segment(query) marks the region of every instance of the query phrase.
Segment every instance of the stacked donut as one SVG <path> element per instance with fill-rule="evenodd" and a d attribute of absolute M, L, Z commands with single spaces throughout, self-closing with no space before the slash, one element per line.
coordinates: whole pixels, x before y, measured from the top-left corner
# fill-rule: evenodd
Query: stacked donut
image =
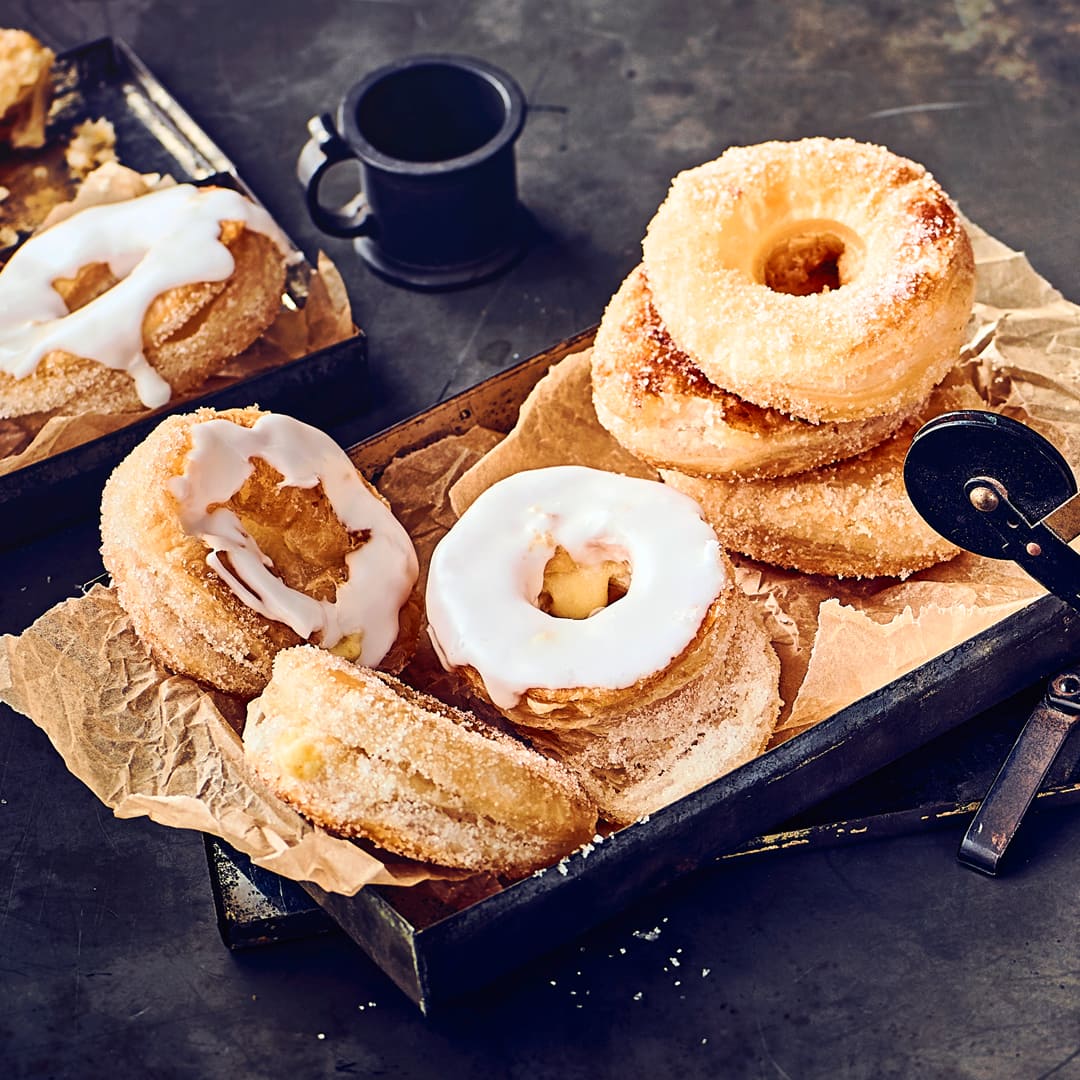
<path fill-rule="evenodd" d="M 592 363 L 593 399 L 599 420 L 623 446 L 659 469 L 666 482 L 698 500 L 726 549 L 804 572 L 843 576 L 903 575 L 950 557 L 957 551 L 928 528 L 908 502 L 900 473 L 905 450 L 920 423 L 942 411 L 983 404 L 974 391 L 953 377 L 974 297 L 974 264 L 970 241 L 946 194 L 922 166 L 875 146 L 844 139 L 811 139 L 729 148 L 719 159 L 677 175 L 646 232 L 642 259 L 608 304 L 597 334 Z"/>

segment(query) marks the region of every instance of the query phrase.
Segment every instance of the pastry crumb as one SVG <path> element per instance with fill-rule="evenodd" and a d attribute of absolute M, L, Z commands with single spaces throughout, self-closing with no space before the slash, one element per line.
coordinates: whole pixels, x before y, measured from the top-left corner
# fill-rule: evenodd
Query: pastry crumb
<path fill-rule="evenodd" d="M 113 124 L 105 118 L 94 120 L 86 120 L 77 126 L 65 151 L 65 159 L 71 173 L 81 180 L 100 165 L 118 160 L 115 149 L 116 137 Z"/>

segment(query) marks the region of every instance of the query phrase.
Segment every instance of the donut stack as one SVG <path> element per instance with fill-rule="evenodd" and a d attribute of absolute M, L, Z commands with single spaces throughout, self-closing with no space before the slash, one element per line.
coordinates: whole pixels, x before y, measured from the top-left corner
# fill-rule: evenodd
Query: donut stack
<path fill-rule="evenodd" d="M 812 139 L 729 148 L 720 158 L 676 176 L 643 241 L 643 259 L 613 295 L 598 329 L 592 360 L 593 400 L 599 420 L 623 446 L 660 470 L 665 481 L 698 500 L 727 550 L 799 571 L 845 577 L 904 575 L 948 558 L 957 551 L 926 526 L 905 496 L 902 461 L 913 434 L 929 417 L 955 408 L 984 406 L 975 391 L 954 376 L 974 297 L 974 263 L 970 241 L 947 196 L 926 169 L 881 147 L 845 140 Z"/>

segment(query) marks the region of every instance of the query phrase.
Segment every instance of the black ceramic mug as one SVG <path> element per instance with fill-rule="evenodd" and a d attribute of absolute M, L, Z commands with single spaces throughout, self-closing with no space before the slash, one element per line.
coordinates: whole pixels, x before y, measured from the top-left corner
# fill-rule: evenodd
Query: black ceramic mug
<path fill-rule="evenodd" d="M 525 102 L 521 89 L 510 76 L 483 61 L 469 57 L 435 54 L 406 58 L 375 71 L 347 90 L 335 119 L 325 113 L 309 121 L 310 138 L 300 154 L 297 169 L 314 225 L 331 235 L 354 238 L 355 249 L 372 268 L 392 280 L 414 286 L 436 288 L 466 284 L 486 278 L 507 267 L 519 254 L 524 242 L 524 213 L 517 196 L 514 144 L 525 122 Z M 360 163 L 360 193 L 336 211 L 320 202 L 320 184 L 331 166 L 351 159 Z"/>

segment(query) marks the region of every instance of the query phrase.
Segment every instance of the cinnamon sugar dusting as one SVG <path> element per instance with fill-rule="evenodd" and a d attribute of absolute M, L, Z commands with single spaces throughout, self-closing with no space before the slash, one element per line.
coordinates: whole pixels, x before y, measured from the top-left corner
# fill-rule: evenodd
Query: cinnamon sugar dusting
<path fill-rule="evenodd" d="M 675 342 L 660 319 L 650 299 L 646 304 L 643 331 L 649 345 L 648 349 L 641 352 L 640 361 L 630 373 L 635 396 L 639 399 L 648 394 L 671 392 L 707 396 L 722 400 L 728 397 L 726 392 L 712 383 Z"/>
<path fill-rule="evenodd" d="M 644 261 L 659 321 L 709 380 L 752 404 L 815 421 L 857 421 L 916 406 L 953 363 L 973 297 L 973 264 L 968 241 L 945 194 L 927 170 L 880 147 L 845 139 L 812 139 L 729 148 L 719 159 L 676 176 L 643 241 Z"/>

